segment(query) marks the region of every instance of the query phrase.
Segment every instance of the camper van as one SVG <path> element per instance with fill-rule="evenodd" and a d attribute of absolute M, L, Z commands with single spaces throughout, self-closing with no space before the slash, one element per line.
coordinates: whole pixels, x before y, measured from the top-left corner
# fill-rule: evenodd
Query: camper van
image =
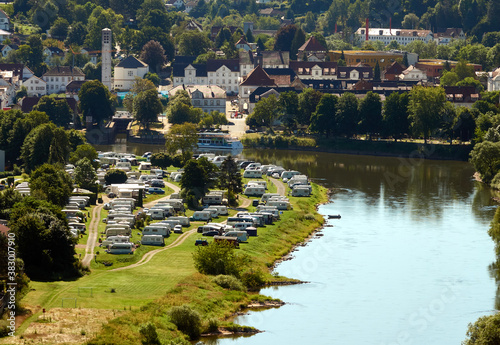
<path fill-rule="evenodd" d="M 227 156 L 216 156 L 216 158 L 215 156 L 211 162 L 218 167 L 220 167 L 222 164 L 227 158 Z"/>
<path fill-rule="evenodd" d="M 258 186 L 254 184 L 252 184 L 245 188 L 244 192 L 243 194 L 247 196 L 253 196 L 260 197 L 264 195 L 265 193 L 265 187 L 261 186 Z"/>
<path fill-rule="evenodd" d="M 141 162 L 139 165 L 138 170 L 141 171 L 151 170 L 151 163 L 149 162 Z"/>
<path fill-rule="evenodd" d="M 185 227 L 189 227 L 190 225 L 190 221 L 188 217 L 182 216 L 177 216 L 175 217 L 169 217 L 170 220 L 178 220 L 181 225 Z"/>
<path fill-rule="evenodd" d="M 215 194 L 209 193 L 202 198 L 202 204 L 207 205 L 222 205 L 223 201 L 223 195 L 221 194 Z"/>
<path fill-rule="evenodd" d="M 272 197 L 278 197 L 282 196 L 278 193 L 266 193 L 264 194 L 263 194 L 261 198 L 261 202 L 265 203 Z"/>
<path fill-rule="evenodd" d="M 143 245 L 147 245 L 164 246 L 165 244 L 164 237 L 160 235 L 143 235 L 141 240 L 141 244 Z"/>
<path fill-rule="evenodd" d="M 85 205 L 88 206 L 89 206 L 90 202 L 90 197 L 88 196 L 78 196 L 74 195 L 69 197 L 69 201 L 71 202 L 75 200 L 81 200 L 81 199 L 85 200 Z"/>
<path fill-rule="evenodd" d="M 169 225 L 172 230 L 176 225 L 181 225 L 179 220 L 170 219 L 166 219 L 166 220 L 161 221 L 157 224 L 165 224 Z"/>
<path fill-rule="evenodd" d="M 122 228 L 109 228 L 111 229 L 107 229 L 105 233 L 106 237 L 107 238 L 111 236 L 116 236 L 120 235 L 125 236 L 129 236 L 131 235 L 131 231 L 130 229 Z"/>
<path fill-rule="evenodd" d="M 131 170 L 131 163 L 127 161 L 120 161 L 116 163 L 115 168 L 127 172 Z"/>
<path fill-rule="evenodd" d="M 73 222 L 69 223 L 68 222 L 68 226 L 71 228 L 74 228 L 78 230 L 81 233 L 85 233 L 86 231 L 86 225 L 84 223 L 80 223 Z"/>
<path fill-rule="evenodd" d="M 219 243 L 229 243 L 233 244 L 235 248 L 239 248 L 239 242 L 237 237 L 223 236 L 214 236 L 214 242 Z"/>
<path fill-rule="evenodd" d="M 151 169 L 150 173 L 151 175 L 155 175 L 157 179 L 158 178 L 163 179 L 163 178 L 165 175 L 163 170 L 161 169 Z"/>
<path fill-rule="evenodd" d="M 291 206 L 289 202 L 285 200 L 269 200 L 266 205 L 269 206 L 274 206 L 279 210 L 287 210 L 291 209 Z"/>
<path fill-rule="evenodd" d="M 260 205 L 258 206 L 257 207 L 257 212 L 265 212 L 270 213 L 276 218 L 274 219 L 279 219 L 280 215 L 280 213 L 277 207 L 274 206 Z"/>
<path fill-rule="evenodd" d="M 184 211 L 184 207 L 183 200 L 181 199 L 164 199 L 160 201 L 155 205 L 163 205 L 172 206 L 176 212 L 182 212 Z"/>
<path fill-rule="evenodd" d="M 243 174 L 243 178 L 262 178 L 262 172 L 260 169 L 256 169 L 254 170 L 245 170 Z"/>
<path fill-rule="evenodd" d="M 281 179 L 287 179 L 287 180 L 291 178 L 296 175 L 300 175 L 300 172 L 292 170 L 287 170 L 289 171 L 283 171 L 281 174 Z"/>
<path fill-rule="evenodd" d="M 246 166 L 245 170 L 254 170 L 261 167 L 261 163 L 253 162 L 255 163 L 250 163 L 250 164 Z"/>
<path fill-rule="evenodd" d="M 266 190 L 267 188 L 267 182 L 264 180 L 250 180 L 247 184 L 247 186 L 254 185 L 256 185 L 264 187 Z"/>
<path fill-rule="evenodd" d="M 163 212 L 164 217 L 168 217 L 173 215 L 175 214 L 175 210 L 172 206 L 163 204 L 157 204 L 150 210 L 154 209 L 156 210 L 160 209 L 164 211 Z"/>
<path fill-rule="evenodd" d="M 207 207 L 209 208 L 205 208 L 204 211 L 207 211 L 211 213 L 211 217 L 213 218 L 217 218 L 219 215 L 219 214 L 218 210 L 212 207 Z"/>
<path fill-rule="evenodd" d="M 232 226 L 233 226 L 238 223 L 245 222 L 249 223 L 251 227 L 253 224 L 254 226 L 254 222 L 253 218 L 249 217 L 228 217 L 227 221 L 227 225 Z"/>
<path fill-rule="evenodd" d="M 229 231 L 224 234 L 225 237 L 236 237 L 240 243 L 242 242 L 246 242 L 248 239 L 248 234 L 245 230 L 245 229 L 250 226 L 247 226 L 246 227 L 247 223 L 241 223 L 245 225 L 245 226 L 245 227 L 240 230 L 237 227 L 238 230 Z"/>
<path fill-rule="evenodd" d="M 142 234 L 145 235 L 160 235 L 164 237 L 169 237 L 170 235 L 170 229 L 171 229 L 169 224 L 155 223 L 156 224 L 151 224 L 147 226 L 142 230 Z"/>
<path fill-rule="evenodd" d="M 125 236 L 120 235 L 116 236 L 111 236 L 105 239 L 100 245 L 101 247 L 105 247 L 105 248 L 112 244 L 117 243 L 130 243 L 130 236 Z"/>
<path fill-rule="evenodd" d="M 192 221 L 208 221 L 212 219 L 210 211 L 195 211 L 192 217 L 191 218 Z"/>
<path fill-rule="evenodd" d="M 225 216 L 229 214 L 227 206 L 223 205 L 212 205 L 208 208 L 217 209 L 219 215 L 224 216 Z"/>
<path fill-rule="evenodd" d="M 303 185 L 298 185 L 300 186 L 295 186 L 292 190 L 292 191 L 291 195 L 295 197 L 307 197 L 311 195 L 311 190 L 310 186 L 306 185 L 302 186 Z"/>
<path fill-rule="evenodd" d="M 70 199 L 71 204 L 72 203 L 76 203 L 80 209 L 85 209 L 86 207 L 86 201 L 83 199 Z"/>
<path fill-rule="evenodd" d="M 114 243 L 110 245 L 108 250 L 107 251 L 108 253 L 113 254 L 129 254 L 133 253 L 133 244 L 131 243 Z"/>
<path fill-rule="evenodd" d="M 151 219 L 154 220 L 161 220 L 165 219 L 165 213 L 164 209 L 160 208 L 151 208 L 148 213 Z"/>

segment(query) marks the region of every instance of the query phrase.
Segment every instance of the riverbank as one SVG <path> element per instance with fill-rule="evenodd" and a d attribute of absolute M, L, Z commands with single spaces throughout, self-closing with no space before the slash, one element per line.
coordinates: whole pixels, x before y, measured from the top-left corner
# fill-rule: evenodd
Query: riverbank
<path fill-rule="evenodd" d="M 422 142 L 412 141 L 373 140 L 371 141 L 367 140 L 340 138 L 331 139 L 325 138 L 306 138 L 290 136 L 272 136 L 260 134 L 250 134 L 242 138 L 242 142 L 246 148 L 269 149 L 283 149 L 299 151 L 308 151 L 334 153 L 345 154 L 396 157 L 421 158 L 435 160 L 448 160 L 467 161 L 469 158 L 469 154 L 473 147 L 471 144 L 456 144 L 452 145 L 429 141 L 428 145 Z"/>

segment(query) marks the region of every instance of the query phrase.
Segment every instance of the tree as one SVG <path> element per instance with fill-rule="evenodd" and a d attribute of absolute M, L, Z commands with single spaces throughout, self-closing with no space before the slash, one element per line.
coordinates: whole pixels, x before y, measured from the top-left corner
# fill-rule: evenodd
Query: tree
<path fill-rule="evenodd" d="M 229 205 L 236 205 L 236 200 L 235 196 L 243 191 L 241 173 L 239 168 L 231 155 L 229 155 L 222 163 L 220 169 L 218 177 L 218 184 L 221 189 L 228 189 L 228 199 Z"/>
<path fill-rule="evenodd" d="M 406 133 L 408 133 L 409 126 L 408 121 L 408 115 L 409 117 L 408 109 L 409 97 L 407 93 L 401 94 L 393 91 L 386 99 L 383 106 L 383 133 L 394 138 L 395 141 L 400 138 Z"/>
<path fill-rule="evenodd" d="M 111 169 L 106 172 L 105 177 L 105 181 L 107 185 L 114 184 L 121 184 L 126 182 L 127 180 L 127 176 L 125 171 L 117 169 Z"/>
<path fill-rule="evenodd" d="M 117 33 L 121 31 L 123 20 L 123 16 L 115 13 L 111 8 L 105 9 L 100 6 L 96 6 L 93 10 L 88 20 L 87 27 L 87 34 L 85 40 L 84 45 L 92 49 L 100 49 L 101 47 L 102 29 L 106 28 L 110 28 L 112 32 Z"/>
<path fill-rule="evenodd" d="M 166 61 L 165 51 L 161 44 L 157 41 L 151 40 L 143 46 L 140 57 L 145 63 L 147 63 L 154 72 L 159 72 L 162 66 Z"/>
<path fill-rule="evenodd" d="M 348 92 L 343 94 L 339 99 L 336 116 L 336 121 L 338 128 L 339 134 L 343 134 L 349 136 L 355 133 L 359 120 L 358 103 L 357 99 L 353 93 Z"/>
<path fill-rule="evenodd" d="M 189 95 L 186 90 L 178 90 L 168 103 L 166 115 L 170 124 L 181 124 L 186 122 L 197 123 L 200 121 L 201 115 L 202 112 L 200 108 L 192 108 L 191 101 Z"/>
<path fill-rule="evenodd" d="M 112 101 L 110 92 L 107 87 L 97 80 L 88 81 L 83 84 L 78 94 L 80 101 L 80 108 L 83 114 L 84 118 L 89 116 L 92 117 L 93 121 L 99 124 L 105 120 L 108 120 L 113 114 Z"/>
<path fill-rule="evenodd" d="M 154 85 L 156 87 L 158 87 L 161 81 L 160 77 L 155 73 L 148 72 L 144 77 L 145 80 L 147 80 L 151 81 Z"/>
<path fill-rule="evenodd" d="M 192 341 L 193 340 L 198 339 L 200 335 L 202 323 L 202 320 L 198 312 L 187 305 L 180 306 L 175 306 L 171 308 L 169 314 L 171 322 L 176 325 L 178 329 L 188 335 Z"/>
<path fill-rule="evenodd" d="M 280 94 L 279 100 L 279 107 L 281 111 L 280 121 L 284 125 L 286 129 L 290 132 L 296 128 L 297 126 L 299 115 L 299 98 L 297 92 L 292 91 L 288 91 Z"/>
<path fill-rule="evenodd" d="M 337 109 L 337 105 L 339 100 L 338 96 L 329 94 L 323 94 L 317 106 L 316 111 L 312 114 L 311 119 L 311 123 L 309 129 L 313 132 L 324 134 L 328 137 L 332 132 L 336 134 L 336 129 L 335 116 Z"/>
<path fill-rule="evenodd" d="M 417 29 L 418 27 L 419 21 L 420 21 L 418 16 L 417 15 L 413 13 L 406 14 L 401 24 L 403 29 Z"/>
<path fill-rule="evenodd" d="M 318 91 L 311 88 L 306 88 L 300 93 L 298 97 L 299 107 L 299 113 L 298 123 L 302 125 L 309 126 L 312 114 L 316 111 L 318 105 L 322 97 L 322 93 Z"/>
<path fill-rule="evenodd" d="M 65 40 L 68 33 L 69 28 L 69 24 L 67 20 L 64 18 L 58 17 L 52 26 L 50 30 L 50 32 L 51 36 L 57 39 L 61 40 Z"/>
<path fill-rule="evenodd" d="M 173 165 L 173 160 L 171 156 L 162 152 L 158 152 L 160 153 L 153 153 L 150 160 L 152 165 L 155 166 L 165 169 L 172 165 Z"/>
<path fill-rule="evenodd" d="M 226 242 L 213 242 L 206 246 L 199 246 L 193 254 L 193 258 L 196 269 L 202 274 L 215 275 L 221 274 L 234 276 L 238 278 L 243 264 L 241 256 L 236 254 L 233 244 Z"/>
<path fill-rule="evenodd" d="M 86 143 L 84 144 L 78 145 L 74 151 L 70 154 L 70 158 L 69 159 L 70 163 L 75 164 L 80 161 L 80 160 L 85 159 L 89 160 L 94 168 L 98 168 L 98 161 L 97 163 L 98 155 L 98 154 L 96 150 L 92 145 Z"/>
<path fill-rule="evenodd" d="M 410 91 L 409 114 L 409 118 L 412 130 L 415 135 L 423 135 L 424 139 L 424 143 L 427 143 L 427 139 L 438 126 L 441 120 L 441 111 L 443 110 L 446 99 L 446 95 L 444 89 L 439 87 L 433 88 L 428 88 L 421 86 L 417 86 Z"/>
<path fill-rule="evenodd" d="M 476 144 L 470 154 L 470 161 L 473 165 L 476 171 L 479 172 L 482 181 L 486 183 L 490 183 L 495 176 L 499 172 L 500 168 L 500 142 L 483 141 L 483 142 Z"/>
<path fill-rule="evenodd" d="M 65 41 L 64 42 L 66 46 L 69 46 L 74 44 L 80 46 L 84 45 L 85 37 L 86 33 L 86 29 L 85 25 L 81 22 L 75 22 L 77 23 L 72 23 L 71 27 L 69 27 L 66 37 Z"/>
<path fill-rule="evenodd" d="M 211 44 L 208 38 L 204 33 L 195 31 L 185 31 L 179 38 L 178 43 L 178 47 L 180 55 L 186 55 L 197 56 L 205 52 L 209 48 Z"/>
<path fill-rule="evenodd" d="M 467 64 L 467 62 L 463 60 L 462 60 L 457 63 L 457 64 L 453 70 L 457 75 L 460 81 L 468 77 L 472 77 L 472 79 L 475 75 L 475 74 L 473 66 Z"/>
<path fill-rule="evenodd" d="M 69 157 L 70 152 L 69 141 L 66 131 L 60 127 L 56 127 L 53 131 L 53 137 L 49 149 L 49 158 L 48 163 L 52 164 L 56 164 L 65 165 Z"/>
<path fill-rule="evenodd" d="M 161 345 L 156 329 L 156 327 L 153 323 L 149 322 L 140 326 L 139 331 L 139 332 L 141 336 L 141 343 L 144 345 Z"/>
<path fill-rule="evenodd" d="M 276 35 L 276 40 L 274 46 L 274 50 L 289 51 L 291 50 L 291 45 L 294 38 L 297 30 L 296 26 L 292 24 L 293 25 L 287 25 L 279 29 Z"/>
<path fill-rule="evenodd" d="M 306 39 L 304 31 L 300 28 L 298 28 L 295 32 L 290 48 L 290 58 L 297 61 L 297 57 L 298 49 L 305 43 Z"/>
<path fill-rule="evenodd" d="M 32 173 L 30 177 L 30 184 L 31 194 L 39 199 L 48 201 L 55 205 L 63 207 L 66 203 L 73 190 L 71 177 L 63 170 L 53 165 L 47 164 L 43 164 L 35 170 Z"/>
<path fill-rule="evenodd" d="M 259 37 L 257 41 L 257 48 L 261 51 L 265 51 L 266 49 L 264 43 L 260 37 Z"/>
<path fill-rule="evenodd" d="M 186 123 L 182 124 L 177 124 L 173 125 L 165 136 L 166 142 L 166 149 L 169 154 L 174 155 L 180 150 L 183 158 L 187 159 L 192 156 L 192 153 L 197 146 L 198 140 L 198 135 L 195 124 L 190 123 Z"/>
<path fill-rule="evenodd" d="M 48 96 L 43 96 L 38 103 L 33 109 L 37 111 L 45 112 L 49 117 L 50 121 L 51 121 L 58 126 L 66 127 L 67 128 L 72 120 L 73 116 L 71 109 L 65 99 L 56 100 L 55 98 Z"/>
<path fill-rule="evenodd" d="M 480 92 L 484 91 L 484 87 L 481 83 L 481 82 L 472 77 L 468 77 L 456 83 L 456 86 L 472 86 L 476 88 L 476 92 L 478 93 L 482 93 Z"/>
<path fill-rule="evenodd" d="M 50 149 L 53 137 L 54 124 L 49 123 L 47 124 L 43 124 L 37 127 L 27 135 L 21 148 L 21 160 L 23 161 L 23 165 L 27 172 L 29 172 L 41 165 L 48 162 Z"/>
<path fill-rule="evenodd" d="M 190 159 L 184 166 L 184 171 L 180 183 L 183 190 L 183 194 L 186 201 L 191 208 L 197 208 L 199 204 L 199 200 L 205 195 L 208 190 L 208 186 L 211 181 L 209 173 L 207 170 L 199 160 Z M 206 161 L 210 164 L 214 165 L 213 164 Z"/>
<path fill-rule="evenodd" d="M 380 81 L 381 79 L 381 75 L 380 66 L 378 61 L 378 59 L 374 68 L 374 75 L 373 80 L 376 81 Z"/>
<path fill-rule="evenodd" d="M 255 39 L 253 35 L 252 31 L 249 27 L 246 33 L 246 41 L 249 43 L 254 43 Z"/>
<path fill-rule="evenodd" d="M 443 86 L 455 86 L 459 79 L 458 75 L 455 72 L 451 71 L 447 71 L 443 69 L 443 74 L 440 79 L 440 85 Z"/>
<path fill-rule="evenodd" d="M 75 166 L 74 175 L 74 180 L 77 185 L 81 188 L 87 189 L 93 191 L 97 190 L 96 189 L 97 175 L 95 169 L 92 164 L 92 163 L 89 159 L 85 157 L 77 162 Z"/>
<path fill-rule="evenodd" d="M 471 140 L 475 132 L 476 128 L 476 119 L 474 115 L 474 111 L 464 107 L 461 107 L 458 111 L 457 115 L 454 119 L 453 126 L 453 131 L 455 135 L 459 137 L 461 141 L 465 142 Z"/>
<path fill-rule="evenodd" d="M 371 141 L 372 134 L 380 133 L 382 129 L 382 104 L 380 96 L 376 93 L 369 91 L 359 104 L 359 112 L 361 119 L 360 124 L 359 122 L 360 129 L 369 134 L 369 138 Z"/>
<path fill-rule="evenodd" d="M 134 119 L 140 123 L 144 128 L 149 128 L 149 123 L 158 121 L 158 115 L 163 112 L 163 107 L 159 98 L 156 90 L 148 90 L 140 93 L 134 98 L 133 106 L 134 110 Z"/>
<path fill-rule="evenodd" d="M 410 66 L 408 60 L 408 53 L 405 51 L 403 58 L 402 63 L 405 67 L 409 67 Z"/>
<path fill-rule="evenodd" d="M 226 27 L 224 27 L 220 29 L 215 38 L 215 47 L 220 48 L 224 45 L 225 42 L 229 42 L 230 44 L 234 44 L 234 43 L 232 39 L 231 31 Z"/>
<path fill-rule="evenodd" d="M 500 342 L 500 313 L 494 313 L 496 314 L 480 317 L 474 324 L 470 323 L 468 327 L 467 334 L 467 339 L 461 344 L 466 345 L 494 345 Z"/>
<path fill-rule="evenodd" d="M 270 127 L 277 118 L 278 114 L 279 106 L 278 101 L 275 95 L 271 93 L 270 97 L 262 98 L 258 101 L 252 114 L 250 114 L 246 121 L 247 121 L 247 125 L 253 124 L 256 126 L 261 126 Z"/>

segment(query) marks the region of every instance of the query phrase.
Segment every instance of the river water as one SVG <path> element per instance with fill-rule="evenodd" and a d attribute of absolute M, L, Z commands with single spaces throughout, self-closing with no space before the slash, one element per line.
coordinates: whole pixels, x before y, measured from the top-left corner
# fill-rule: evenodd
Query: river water
<path fill-rule="evenodd" d="M 491 314 L 495 307 L 496 284 L 488 269 L 494 258 L 494 246 L 486 232 L 496 209 L 489 190 L 472 180 L 473 168 L 466 162 L 426 161 L 415 158 L 405 159 L 287 151 L 245 151 L 244 156 L 264 163 L 278 164 L 303 172 L 322 185 L 336 190 L 329 203 L 318 208 L 321 214 L 341 214 L 340 220 L 328 220 L 321 237 L 317 237 L 295 252 L 293 260 L 283 262 L 275 269 L 281 275 L 308 281 L 308 284 L 265 289 L 260 292 L 287 302 L 284 307 L 249 314 L 238 318 L 234 322 L 255 327 L 265 332 L 249 337 L 219 339 L 213 343 L 221 345 L 285 344 L 290 345 L 317 344 L 381 345 L 406 344 L 459 344 L 465 337 L 467 325 L 481 316 Z"/>
<path fill-rule="evenodd" d="M 341 214 L 341 219 L 327 220 L 327 225 L 318 236 L 294 252 L 294 258 L 279 265 L 275 270 L 281 275 L 310 282 L 306 284 L 263 289 L 261 293 L 284 300 L 287 304 L 280 308 L 250 313 L 237 318 L 235 322 L 256 327 L 264 332 L 248 337 L 228 338 L 206 341 L 211 344 L 226 345 L 282 344 L 291 345 L 313 344 L 318 345 L 388 345 L 403 344 L 428 345 L 459 344 L 464 339 L 468 324 L 495 311 L 496 284 L 488 268 L 494 259 L 494 245 L 487 232 L 496 208 L 491 191 L 472 179 L 474 171 L 471 165 L 464 162 L 419 160 L 418 155 L 411 159 L 344 155 L 326 153 L 266 150 L 245 150 L 243 156 L 266 164 L 276 164 L 305 173 L 318 183 L 335 190 L 329 203 L 318 208 L 321 214 Z M 132 145 L 103 148 L 141 154 L 145 151 L 155 151 L 154 147 Z"/>

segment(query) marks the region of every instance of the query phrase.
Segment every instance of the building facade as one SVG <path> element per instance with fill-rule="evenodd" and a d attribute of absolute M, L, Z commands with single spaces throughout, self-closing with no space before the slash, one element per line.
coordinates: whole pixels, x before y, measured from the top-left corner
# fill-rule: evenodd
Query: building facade
<path fill-rule="evenodd" d="M 202 109 L 205 113 L 209 113 L 213 111 L 218 111 L 225 114 L 226 110 L 226 91 L 219 87 L 215 85 L 198 85 L 184 86 L 180 85 L 180 86 L 175 87 L 169 91 L 169 97 L 173 97 L 179 90 L 183 90 L 187 91 L 191 99 L 191 103 L 193 107 Z"/>
<path fill-rule="evenodd" d="M 116 65 L 114 69 L 114 74 L 113 85 L 115 90 L 121 90 L 126 91 L 130 90 L 136 77 L 137 77 L 142 79 L 149 71 L 149 66 L 145 63 L 132 56 L 129 56 Z"/>
<path fill-rule="evenodd" d="M 77 67 L 73 68 L 69 66 L 56 66 L 47 72 L 42 76 L 42 80 L 46 82 L 47 94 L 60 93 L 66 93 L 66 85 L 73 80 L 85 80 L 85 74 Z"/>
<path fill-rule="evenodd" d="M 36 96 L 40 97 L 47 94 L 47 83 L 43 80 L 35 76 L 32 76 L 23 82 L 22 84 L 26 87 L 27 91 L 27 96 L 32 97 L 32 96 Z"/>

